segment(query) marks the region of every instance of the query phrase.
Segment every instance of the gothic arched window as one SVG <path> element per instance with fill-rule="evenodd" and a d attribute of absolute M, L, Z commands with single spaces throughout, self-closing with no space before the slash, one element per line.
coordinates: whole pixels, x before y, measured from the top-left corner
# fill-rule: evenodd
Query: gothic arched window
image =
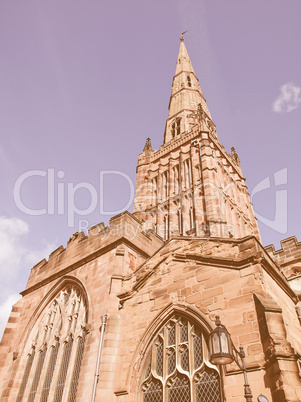
<path fill-rule="evenodd" d="M 35 324 L 30 334 L 29 339 L 25 348 L 25 368 L 17 397 L 16 402 L 26 401 L 30 402 L 39 401 L 43 402 L 50 401 L 58 402 L 63 401 L 73 402 L 75 399 L 83 353 L 86 333 L 86 308 L 84 299 L 80 290 L 76 287 L 72 285 L 67 285 L 52 299 Z"/>
<path fill-rule="evenodd" d="M 171 126 L 171 130 L 172 138 L 174 138 L 179 135 L 181 134 L 181 118 L 177 118 L 172 122 Z"/>
<path fill-rule="evenodd" d="M 202 331 L 200 327 L 190 320 L 186 318 L 174 315 L 158 333 L 155 337 L 146 361 L 143 379 L 141 386 L 141 402 L 222 402 L 221 394 L 220 377 L 217 367 L 209 363 L 207 344 Z"/>

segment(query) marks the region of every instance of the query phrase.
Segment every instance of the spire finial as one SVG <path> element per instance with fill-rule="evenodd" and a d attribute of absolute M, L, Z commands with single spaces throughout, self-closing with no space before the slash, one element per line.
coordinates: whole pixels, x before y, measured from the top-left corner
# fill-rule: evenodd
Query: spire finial
<path fill-rule="evenodd" d="M 182 32 L 180 38 L 181 41 L 184 41 L 184 37 L 182 36 L 189 30 L 185 30 L 187 31 Z"/>

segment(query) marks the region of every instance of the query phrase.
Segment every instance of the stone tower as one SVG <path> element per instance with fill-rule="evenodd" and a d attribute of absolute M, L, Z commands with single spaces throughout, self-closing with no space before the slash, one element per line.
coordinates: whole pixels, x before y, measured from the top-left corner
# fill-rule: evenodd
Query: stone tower
<path fill-rule="evenodd" d="M 230 156 L 219 142 L 215 125 L 212 119 L 203 94 L 191 63 L 182 36 L 169 105 L 169 111 L 164 136 L 164 143 L 158 151 L 152 149 L 150 139 L 147 139 L 143 152 L 139 155 L 137 171 L 136 194 L 134 206 L 134 213 L 144 224 L 145 230 L 152 229 L 165 240 L 177 236 L 208 236 L 228 238 L 237 238 L 249 235 L 254 235 L 260 240 L 258 228 L 250 199 L 240 167 L 240 161 L 234 148 Z"/>
<path fill-rule="evenodd" d="M 215 315 L 219 315 L 230 333 L 235 347 L 243 346 L 248 379 L 253 395 L 247 400 L 277 402 L 299 402 L 301 398 L 301 273 L 301 244 L 293 237 L 283 241 L 281 250 L 262 246 L 257 225 L 235 150 L 229 155 L 220 143 L 204 97 L 193 69 L 182 36 L 163 143 L 159 151 L 153 150 L 149 138 L 138 160 L 136 194 L 133 214 L 126 212 L 113 217 L 107 227 L 102 223 L 90 228 L 88 234 L 74 232 L 65 247 L 61 246 L 31 269 L 27 285 L 21 293 L 22 297 L 13 307 L 0 346 L 0 400 L 4 402 L 91 402 L 245 402 L 243 371 L 234 363 L 221 367 L 215 365 L 209 354 L 209 338 L 214 328 Z"/>

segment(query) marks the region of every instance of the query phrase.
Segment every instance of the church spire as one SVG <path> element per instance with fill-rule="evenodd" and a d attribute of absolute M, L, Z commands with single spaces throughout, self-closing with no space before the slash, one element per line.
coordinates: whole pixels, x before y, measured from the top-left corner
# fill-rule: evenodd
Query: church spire
<path fill-rule="evenodd" d="M 190 126 L 188 117 L 193 112 L 197 112 L 200 103 L 203 110 L 211 120 L 211 116 L 201 89 L 199 83 L 199 81 L 195 73 L 185 45 L 183 35 L 185 32 L 180 36 L 180 45 L 175 74 L 173 79 L 172 90 L 169 105 L 169 113 L 166 126 L 164 142 L 166 143 L 179 136 L 184 132 L 189 130 Z"/>
<path fill-rule="evenodd" d="M 182 36 L 170 101 L 169 114 L 166 124 L 164 143 L 158 151 L 152 149 L 149 138 L 147 140 L 143 152 L 138 159 L 136 189 L 134 205 L 134 214 L 141 221 L 145 232 L 149 229 L 154 231 L 165 240 L 177 236 L 215 237 L 240 238 L 249 235 L 254 235 L 260 238 L 257 224 L 240 166 L 240 160 L 234 148 L 228 153 L 220 143 L 205 100 L 194 71 Z"/>
<path fill-rule="evenodd" d="M 183 35 L 185 32 L 181 34 L 180 41 L 180 47 L 177 62 L 176 70 L 175 75 L 176 75 L 182 72 L 192 73 L 195 74 L 194 70 L 187 51 L 184 41 Z"/>

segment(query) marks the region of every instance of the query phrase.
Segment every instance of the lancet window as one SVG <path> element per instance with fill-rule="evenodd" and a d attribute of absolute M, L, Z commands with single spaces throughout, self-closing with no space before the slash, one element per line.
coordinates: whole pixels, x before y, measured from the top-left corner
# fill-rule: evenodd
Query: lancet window
<path fill-rule="evenodd" d="M 177 118 L 176 121 L 175 119 L 171 125 L 171 130 L 172 138 L 174 138 L 179 135 L 181 134 L 181 118 Z"/>
<path fill-rule="evenodd" d="M 174 315 L 167 323 L 156 335 L 147 358 L 141 387 L 140 402 L 222 402 L 221 394 L 220 375 L 217 367 L 209 363 L 207 344 L 201 328 L 193 322 L 183 317 Z"/>
<path fill-rule="evenodd" d="M 71 285 L 67 285 L 56 295 L 48 305 L 38 320 L 31 332 L 25 351 L 24 362 L 25 368 L 17 397 L 16 402 L 27 401 L 27 402 L 42 401 L 40 402 L 53 401 L 58 402 L 63 401 L 74 402 L 78 383 L 84 348 L 86 333 L 86 308 L 84 300 L 80 291 L 77 287 Z"/>

